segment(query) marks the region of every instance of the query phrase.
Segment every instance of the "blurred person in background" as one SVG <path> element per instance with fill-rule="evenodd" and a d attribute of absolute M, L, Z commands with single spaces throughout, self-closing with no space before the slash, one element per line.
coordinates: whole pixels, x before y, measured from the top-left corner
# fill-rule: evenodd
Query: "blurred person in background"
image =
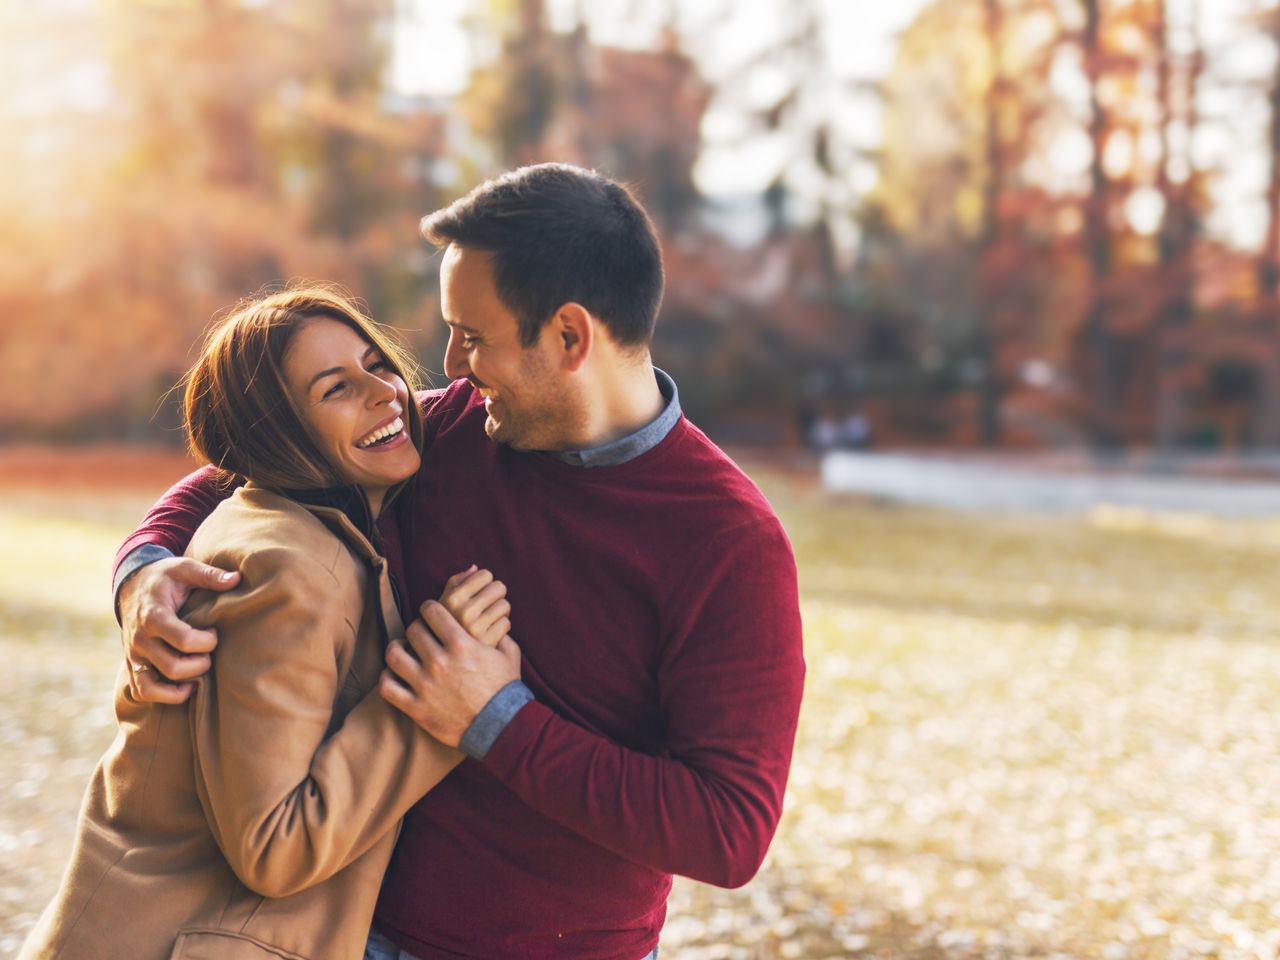
<path fill-rule="evenodd" d="M 361 957 L 380 886 L 404 812 L 464 758 L 432 738 L 378 695 L 386 640 L 402 632 L 375 520 L 419 468 L 422 421 L 407 384 L 408 365 L 394 343 L 343 297 L 318 287 L 275 294 L 242 307 L 216 326 L 186 381 L 185 419 L 190 445 L 229 485 L 248 480 L 201 522 L 186 550 L 190 559 L 239 571 L 234 590 L 192 592 L 181 614 L 195 628 L 217 631 L 221 643 L 214 667 L 182 705 L 139 701 L 122 675 L 114 705 L 120 732 L 95 771 L 81 812 L 71 860 L 60 889 L 28 938 L 20 957 L 74 960 L 162 960 L 166 958 Z M 449 580 L 443 597 L 467 630 L 515 659 L 503 589 L 487 572 L 471 569 Z"/>
<path fill-rule="evenodd" d="M 664 285 L 661 253 L 651 220 L 626 188 L 589 170 L 544 163 L 505 174 L 423 221 L 423 236 L 442 250 L 440 301 L 450 335 L 443 365 L 452 385 L 423 395 L 424 456 L 414 487 L 380 521 L 389 556 L 414 605 L 436 594 L 452 570 L 479 563 L 506 582 L 523 654 L 522 664 L 471 637 L 443 605 L 427 602 L 401 642 L 389 645 L 381 693 L 423 729 L 469 757 L 409 812 L 381 895 L 366 958 L 590 958 L 628 960 L 655 957 L 673 873 L 723 886 L 741 886 L 757 872 L 778 824 L 796 730 L 804 673 L 794 558 L 781 525 L 757 487 L 681 413 L 676 384 L 652 363 L 650 344 Z M 129 660 L 156 667 L 137 676 L 136 695 L 145 701 L 180 702 L 209 664 L 216 637 L 179 621 L 176 611 L 187 590 L 220 586 L 220 569 L 175 555 L 223 494 L 209 472 L 197 472 L 170 490 L 121 549 L 115 580 Z"/>

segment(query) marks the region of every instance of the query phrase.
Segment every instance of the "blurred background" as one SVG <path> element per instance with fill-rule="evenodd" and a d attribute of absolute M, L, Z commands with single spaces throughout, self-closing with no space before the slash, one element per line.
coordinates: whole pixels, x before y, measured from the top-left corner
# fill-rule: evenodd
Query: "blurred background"
<path fill-rule="evenodd" d="M 510 166 L 553 159 L 590 166 L 633 185 L 661 229 L 669 280 L 654 356 L 677 380 L 686 412 L 740 460 L 777 506 L 799 558 L 810 676 L 785 820 L 761 875 L 738 892 L 678 883 L 662 948 L 676 958 L 1275 958 L 1280 950 L 1280 519 L 1280 11 L 1275 0 L 48 0 L 0 3 L 0 542 L 0 918 L 0 955 L 13 952 L 58 882 L 87 773 L 113 734 L 109 698 L 119 652 L 106 588 L 113 550 L 151 501 L 186 469 L 174 387 L 212 315 L 250 293 L 297 278 L 340 282 L 405 335 L 431 372 L 442 356 L 436 257 L 417 236 L 417 220 Z"/>
<path fill-rule="evenodd" d="M 728 439 L 764 444 L 824 443 L 854 415 L 852 442 L 917 446 L 1260 451 L 1280 445 L 1280 73 L 1280 21 L 1270 0 L 763 0 L 664 2 L 553 0 L 153 0 L 50 0 L 1 8 L 0 271 L 0 438 L 176 440 L 174 402 L 160 399 L 190 362 L 192 343 L 215 311 L 271 283 L 298 276 L 344 282 L 381 320 L 407 330 L 431 366 L 440 352 L 435 259 L 416 236 L 417 219 L 507 167 L 551 158 L 595 167 L 636 187 L 662 229 L 671 277 L 656 350 L 695 418 Z"/>

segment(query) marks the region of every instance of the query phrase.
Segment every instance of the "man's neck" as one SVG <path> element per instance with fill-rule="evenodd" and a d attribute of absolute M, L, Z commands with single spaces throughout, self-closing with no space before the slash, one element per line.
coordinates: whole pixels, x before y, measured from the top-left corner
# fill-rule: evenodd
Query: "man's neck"
<path fill-rule="evenodd" d="M 656 419 L 665 408 L 665 400 L 659 388 L 650 358 L 646 355 L 643 361 L 616 366 L 595 380 L 593 395 L 587 398 L 581 430 L 570 449 L 588 449 L 604 445 L 636 432 Z"/>

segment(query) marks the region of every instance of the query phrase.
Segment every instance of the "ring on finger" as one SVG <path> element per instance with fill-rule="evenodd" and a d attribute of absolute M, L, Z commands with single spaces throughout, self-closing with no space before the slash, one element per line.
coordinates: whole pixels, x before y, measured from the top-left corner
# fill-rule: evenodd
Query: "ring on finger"
<path fill-rule="evenodd" d="M 140 662 L 132 664 L 132 670 L 135 675 L 140 675 L 150 669 L 150 664 Z"/>

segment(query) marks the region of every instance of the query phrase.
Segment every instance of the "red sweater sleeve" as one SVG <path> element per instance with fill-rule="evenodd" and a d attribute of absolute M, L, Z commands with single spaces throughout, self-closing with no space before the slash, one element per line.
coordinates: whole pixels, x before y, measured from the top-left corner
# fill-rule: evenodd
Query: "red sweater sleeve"
<path fill-rule="evenodd" d="M 757 872 L 778 824 L 793 747 L 803 684 L 804 668 L 794 557 L 781 527 L 773 518 L 732 530 L 705 546 L 690 569 L 673 571 L 679 592 L 666 611 L 674 618 L 658 676 L 668 748 L 663 756 L 651 756 L 624 747 L 564 719 L 536 700 L 522 708 L 495 741 L 482 762 L 536 811 L 638 864 L 725 887 L 742 886 Z"/>
<path fill-rule="evenodd" d="M 183 554 L 197 528 L 234 489 L 220 483 L 213 468 L 206 466 L 190 474 L 172 486 L 147 513 L 138 528 L 126 539 L 117 552 L 113 566 L 113 577 L 122 560 L 136 548 L 145 544 L 152 544 L 164 547 L 176 555 Z"/>
<path fill-rule="evenodd" d="M 113 581 L 121 563 L 135 548 L 146 544 L 152 544 L 163 547 L 176 555 L 183 554 L 197 528 L 238 485 L 227 486 L 220 484 L 212 467 L 205 466 L 174 484 L 147 513 L 139 527 L 126 539 L 117 552 L 113 566 Z M 426 416 L 429 430 L 434 428 L 430 415 L 436 401 L 444 394 L 443 390 L 418 391 L 415 395 Z"/>

